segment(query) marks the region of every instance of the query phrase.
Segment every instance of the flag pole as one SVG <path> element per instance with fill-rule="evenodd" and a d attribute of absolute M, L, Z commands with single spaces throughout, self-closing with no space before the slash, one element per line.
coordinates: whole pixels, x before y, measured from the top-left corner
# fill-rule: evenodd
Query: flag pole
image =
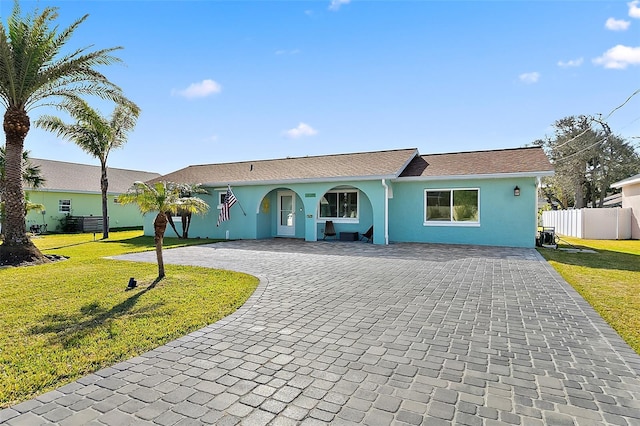
<path fill-rule="evenodd" d="M 241 209 L 244 215 L 244 216 L 248 216 L 247 215 L 242 206 L 240 202 L 237 198 L 238 197 L 234 197 L 236 198 L 236 201 L 238 205 Z M 230 184 L 228 184 L 228 188 L 232 193 L 231 189 Z"/>

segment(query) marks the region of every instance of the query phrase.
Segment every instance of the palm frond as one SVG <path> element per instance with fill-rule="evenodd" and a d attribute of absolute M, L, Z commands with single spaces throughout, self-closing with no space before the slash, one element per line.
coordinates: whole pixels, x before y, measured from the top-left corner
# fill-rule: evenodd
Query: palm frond
<path fill-rule="evenodd" d="M 74 93 L 82 95 L 94 95 L 106 99 L 117 100 L 123 97 L 121 89 L 94 68 L 122 61 L 112 53 L 123 48 L 115 47 L 90 51 L 92 46 L 80 48 L 61 56 L 62 49 L 65 48 L 76 29 L 87 19 L 88 15 L 84 15 L 62 30 L 53 24 L 57 17 L 57 8 L 47 7 L 41 11 L 37 9 L 30 14 L 22 16 L 17 1 L 6 27 L 0 23 L 0 101 L 7 107 L 15 107 L 27 111 L 38 106 L 40 102 L 51 97 L 64 98 L 66 93 Z"/>
<path fill-rule="evenodd" d="M 137 182 L 124 194 L 118 197 L 119 202 L 123 204 L 137 204 L 142 214 L 154 211 L 175 214 L 179 211 L 185 211 L 196 214 L 203 214 L 207 212 L 209 208 L 208 204 L 202 199 L 195 197 L 185 197 L 181 195 L 185 185 L 172 182 L 161 181 L 151 184 Z M 190 185 L 195 192 L 199 192 L 203 189 L 196 185 Z"/>

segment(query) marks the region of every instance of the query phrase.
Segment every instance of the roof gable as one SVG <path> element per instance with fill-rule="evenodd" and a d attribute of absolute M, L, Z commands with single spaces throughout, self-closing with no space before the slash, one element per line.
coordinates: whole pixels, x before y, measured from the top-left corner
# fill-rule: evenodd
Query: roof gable
<path fill-rule="evenodd" d="M 394 178 L 398 176 L 418 153 L 417 148 L 396 150 L 291 158 L 202 165 L 194 165 L 163 176 L 154 181 L 163 180 L 184 183 L 199 183 L 207 185 L 249 183 L 328 180 Z"/>
<path fill-rule="evenodd" d="M 91 192 L 101 193 L 101 170 L 100 166 L 82 164 L 43 159 L 31 158 L 30 162 L 34 165 L 39 167 L 41 174 L 46 180 L 41 190 L 50 191 Z M 108 168 L 109 193 L 122 193 L 127 191 L 135 181 L 146 181 L 161 176 L 157 173 L 114 168 Z"/>
<path fill-rule="evenodd" d="M 403 172 L 400 177 L 412 178 L 423 177 L 439 177 L 484 175 L 524 173 L 541 174 L 553 174 L 553 167 L 542 148 L 536 147 L 522 148 L 440 154 L 423 155 L 416 157 Z"/>

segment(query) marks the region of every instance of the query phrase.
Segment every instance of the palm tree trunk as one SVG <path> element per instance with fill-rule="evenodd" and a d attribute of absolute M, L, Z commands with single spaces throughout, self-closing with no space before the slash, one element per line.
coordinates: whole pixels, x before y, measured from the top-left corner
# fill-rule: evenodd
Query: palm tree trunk
<path fill-rule="evenodd" d="M 180 235 L 177 230 L 174 223 L 171 212 L 166 212 L 165 214 L 167 218 L 169 224 L 175 233 L 178 238 L 180 238 Z"/>
<path fill-rule="evenodd" d="M 188 239 L 188 233 L 190 225 L 192 214 L 190 213 L 183 213 L 182 216 L 182 227 L 183 233 L 182 238 L 187 239 Z"/>
<path fill-rule="evenodd" d="M 106 161 L 101 160 L 101 182 L 102 204 L 103 230 L 103 235 L 102 239 L 108 239 L 109 237 L 108 209 L 108 197 L 107 199 L 108 185 L 107 168 Z"/>
<path fill-rule="evenodd" d="M 154 229 L 155 233 L 154 238 L 158 267 L 158 279 L 163 278 L 165 275 L 164 265 L 162 252 L 163 240 L 164 235 L 168 221 L 166 216 L 164 212 L 159 212 L 154 221 Z"/>
<path fill-rule="evenodd" d="M 30 127 L 29 118 L 23 108 L 9 107 L 4 116 L 3 127 L 6 135 L 4 200 L 5 204 L 5 221 L 3 229 L 4 238 L 3 243 L 0 247 L 0 264 L 11 265 L 18 265 L 24 262 L 30 262 L 43 263 L 48 261 L 30 240 L 27 234 L 25 220 L 26 213 L 24 192 L 22 184 L 22 153 L 25 139 Z"/>

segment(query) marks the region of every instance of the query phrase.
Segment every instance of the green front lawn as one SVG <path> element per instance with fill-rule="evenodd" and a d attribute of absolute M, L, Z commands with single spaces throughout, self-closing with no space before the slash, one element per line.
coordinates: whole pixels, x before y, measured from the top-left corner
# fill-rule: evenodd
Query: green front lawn
<path fill-rule="evenodd" d="M 28 399 L 102 368 L 137 355 L 219 320 L 237 310 L 254 291 L 258 283 L 256 278 L 245 274 L 205 268 L 166 265 L 166 278 L 150 288 L 157 275 L 157 265 L 107 259 L 103 257 L 154 249 L 153 237 L 142 237 L 142 231 L 110 232 L 110 240 L 93 242 L 93 234 L 55 235 L 34 238 L 34 242 L 44 253 L 62 255 L 70 259 L 46 265 L 0 269 L 0 408 Z M 210 242 L 206 240 L 184 240 L 165 238 L 165 248 Z M 139 287 L 130 291 L 124 291 L 131 276 L 137 280 Z"/>
<path fill-rule="evenodd" d="M 538 250 L 571 286 L 572 285 L 621 336 L 636 352 L 640 354 L 640 240 L 584 240 L 575 238 L 563 237 L 559 248 L 573 248 L 567 242 L 576 247 L 594 250 L 598 253 L 572 253 L 559 250 L 542 248 Z"/>

